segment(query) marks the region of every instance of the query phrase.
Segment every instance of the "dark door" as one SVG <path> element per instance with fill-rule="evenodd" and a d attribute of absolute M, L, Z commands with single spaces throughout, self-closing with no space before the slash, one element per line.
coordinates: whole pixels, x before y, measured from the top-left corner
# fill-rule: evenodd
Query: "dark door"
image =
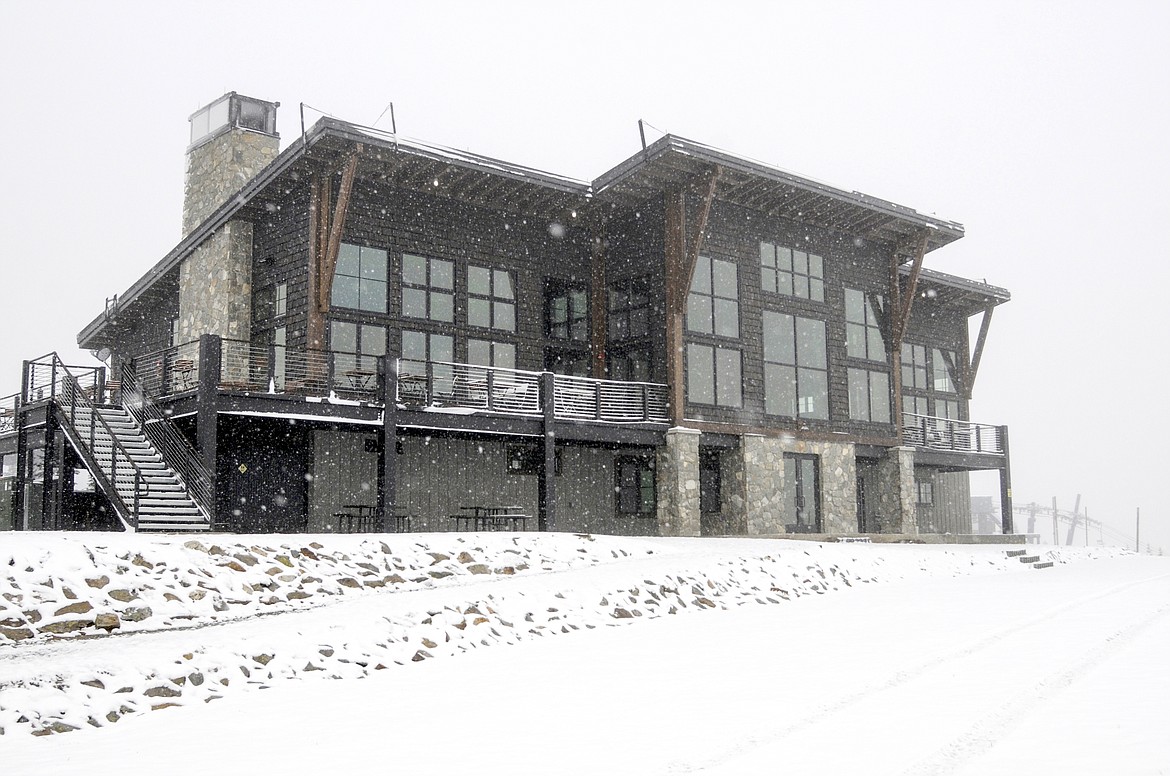
<path fill-rule="evenodd" d="M 229 516 L 228 522 L 232 530 L 244 532 L 270 532 L 277 533 L 300 532 L 307 529 L 307 491 L 303 449 L 258 447 L 241 451 L 234 456 L 233 469 L 229 475 L 228 500 L 227 509 Z"/>
<path fill-rule="evenodd" d="M 878 505 L 876 483 L 877 466 L 874 461 L 858 460 L 856 468 L 857 476 L 857 509 L 858 531 L 862 533 L 872 533 L 879 532 Z"/>

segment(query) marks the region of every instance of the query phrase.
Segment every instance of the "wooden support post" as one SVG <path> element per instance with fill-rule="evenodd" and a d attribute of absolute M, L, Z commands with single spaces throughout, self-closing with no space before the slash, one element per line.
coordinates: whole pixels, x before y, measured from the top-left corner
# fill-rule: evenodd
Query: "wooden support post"
<path fill-rule="evenodd" d="M 1008 426 L 999 426 L 1003 455 L 1003 467 L 1000 471 L 1001 523 L 1002 533 L 1006 535 L 1014 533 L 1014 527 L 1012 507 L 1012 492 L 1008 430 Z"/>
<path fill-rule="evenodd" d="M 388 355 L 378 359 L 378 374 L 380 397 L 384 407 L 380 438 L 377 504 L 377 518 L 383 532 L 392 532 L 396 529 L 395 517 L 397 505 L 396 476 L 397 439 L 396 434 L 397 388 L 397 360 L 394 356 Z"/>
<path fill-rule="evenodd" d="M 592 240 L 590 315 L 592 367 L 591 372 L 594 378 L 603 379 L 607 377 L 607 357 L 606 346 L 607 342 L 608 288 L 606 273 L 606 222 L 603 217 L 594 227 Z"/>
<path fill-rule="evenodd" d="M 683 320 L 687 290 L 682 288 L 682 265 L 685 259 L 685 196 L 682 189 L 674 189 L 666 193 L 665 232 L 665 285 L 666 354 L 669 414 L 672 427 L 680 425 L 684 415 L 685 391 L 685 363 L 683 355 Z"/>
<path fill-rule="evenodd" d="M 327 230 L 330 189 L 328 178 L 314 172 L 310 184 L 310 252 L 308 278 L 307 322 L 306 345 L 308 350 L 325 350 L 324 316 L 317 303 L 320 297 L 321 267 L 325 241 L 321 237 L 323 230 Z"/>
<path fill-rule="evenodd" d="M 917 285 L 928 243 L 928 233 L 924 231 L 913 259 L 915 260 L 906 289 L 902 288 L 900 276 L 900 250 L 896 248 L 891 255 L 890 272 L 890 284 L 891 302 L 889 319 L 891 379 L 893 397 L 893 419 L 896 437 L 900 446 L 903 441 L 903 399 L 902 395 L 901 356 L 902 344 L 907 330 L 913 303 L 917 293 Z"/>
<path fill-rule="evenodd" d="M 329 311 L 332 288 L 339 250 L 359 158 L 363 147 L 359 143 L 348 159 L 343 172 L 336 203 L 326 230 L 326 241 L 319 286 L 319 308 L 323 314 Z"/>
<path fill-rule="evenodd" d="M 990 306 L 984 311 L 979 332 L 965 382 L 965 398 L 971 399 L 974 385 L 995 307 Z"/>
<path fill-rule="evenodd" d="M 555 376 L 552 372 L 543 372 L 540 377 L 543 417 L 543 462 L 540 473 L 538 526 L 540 531 L 557 531 L 556 512 L 556 450 L 554 390 Z"/>
<path fill-rule="evenodd" d="M 197 430 L 197 447 L 210 482 L 211 502 L 211 531 L 219 528 L 220 501 L 218 483 L 218 398 L 222 358 L 222 340 L 218 335 L 202 334 L 199 340 L 199 373 L 196 400 Z"/>

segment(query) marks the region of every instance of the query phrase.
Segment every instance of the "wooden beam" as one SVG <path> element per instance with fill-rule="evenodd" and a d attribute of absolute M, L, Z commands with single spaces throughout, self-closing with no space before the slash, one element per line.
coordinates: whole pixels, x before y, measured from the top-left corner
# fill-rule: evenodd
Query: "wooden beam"
<path fill-rule="evenodd" d="M 979 332 L 965 383 L 966 397 L 969 401 L 972 397 L 973 389 L 995 307 L 990 306 L 984 311 Z"/>
<path fill-rule="evenodd" d="M 686 290 L 682 289 L 683 265 L 686 253 L 685 194 L 681 187 L 666 191 L 665 200 L 665 239 L 664 250 L 667 382 L 669 394 L 669 413 L 672 425 L 677 426 L 683 420 L 685 396 L 685 375 L 683 351 L 683 314 L 685 307 Z"/>
<path fill-rule="evenodd" d="M 687 245 L 686 258 L 686 281 L 681 304 L 685 305 L 686 294 L 689 293 L 698 256 L 701 250 L 713 201 L 717 183 L 722 173 L 722 168 L 717 165 L 708 176 L 696 220 L 694 233 Z"/>
<path fill-rule="evenodd" d="M 899 288 L 901 306 L 896 323 L 896 343 L 899 347 L 907 329 L 914 301 L 917 294 L 917 285 L 921 272 L 928 241 L 928 233 L 924 230 L 921 235 L 920 243 L 914 254 L 914 263 L 905 289 L 901 289 L 896 266 L 894 274 L 895 287 Z M 897 264 L 897 255 L 893 259 Z"/>
<path fill-rule="evenodd" d="M 590 323 L 592 374 L 594 378 L 603 379 L 607 377 L 607 354 L 606 349 L 607 339 L 608 289 L 606 275 L 606 251 L 607 227 L 606 220 L 603 215 L 592 227 L 591 282 L 590 304 L 591 308 Z"/>
<path fill-rule="evenodd" d="M 327 241 L 323 258 L 319 286 L 319 308 L 323 314 L 330 310 L 331 292 L 341 240 L 359 158 L 364 146 L 358 143 L 349 157 L 343 172 L 337 200 L 330 218 Z"/>
<path fill-rule="evenodd" d="M 325 345 L 324 316 L 319 306 L 320 293 L 319 291 L 324 241 L 321 236 L 328 220 L 328 205 L 330 190 L 328 177 L 314 171 L 310 183 L 309 238 L 310 246 L 307 299 L 306 347 L 311 350 L 323 350 Z"/>

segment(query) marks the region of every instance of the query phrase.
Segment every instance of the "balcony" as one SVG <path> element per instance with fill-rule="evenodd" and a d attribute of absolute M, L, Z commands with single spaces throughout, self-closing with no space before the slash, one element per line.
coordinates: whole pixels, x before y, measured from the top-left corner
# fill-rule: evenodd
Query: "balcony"
<path fill-rule="evenodd" d="M 400 359 L 396 361 L 396 403 L 401 409 L 444 413 L 485 413 L 538 418 L 544 416 L 549 398 L 541 383 L 552 380 L 551 412 L 554 419 L 623 424 L 668 422 L 666 385 L 605 380 L 449 362 L 428 362 Z M 378 357 L 344 352 L 300 351 L 281 346 L 260 346 L 240 341 L 222 340 L 217 388 L 223 392 L 326 399 L 334 403 L 381 404 L 383 392 Z M 152 398 L 176 397 L 195 392 L 201 380 L 199 342 L 192 342 L 135 358 L 132 365 L 139 386 Z"/>
<path fill-rule="evenodd" d="M 903 440 L 907 445 L 922 449 L 945 452 L 1003 456 L 1005 452 L 1004 437 L 1004 427 L 908 413 L 903 413 Z"/>

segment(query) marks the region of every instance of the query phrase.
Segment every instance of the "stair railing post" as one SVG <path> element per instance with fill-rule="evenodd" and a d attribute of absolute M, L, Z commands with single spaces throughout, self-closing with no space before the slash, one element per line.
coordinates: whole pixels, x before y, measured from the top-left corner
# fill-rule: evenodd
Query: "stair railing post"
<path fill-rule="evenodd" d="M 196 402 L 197 426 L 197 447 L 209 480 L 210 504 L 206 505 L 210 513 L 208 516 L 211 530 L 215 530 L 219 513 L 218 481 L 217 475 L 218 397 L 222 360 L 222 340 L 218 335 L 204 334 L 199 339 L 199 360 L 200 366 Z"/>

